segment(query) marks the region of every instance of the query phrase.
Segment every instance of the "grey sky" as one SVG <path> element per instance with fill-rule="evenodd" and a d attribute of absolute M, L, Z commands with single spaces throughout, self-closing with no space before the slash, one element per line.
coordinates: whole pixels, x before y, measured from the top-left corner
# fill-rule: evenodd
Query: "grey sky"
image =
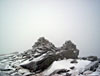
<path fill-rule="evenodd" d="M 100 52 L 100 0 L 0 0 L 0 54 L 7 53 L 15 51 L 24 51 L 30 48 L 39 37 L 43 36 L 45 37 L 52 42 L 57 46 L 61 46 L 66 40 L 72 40 L 77 46 L 80 51 L 80 56 L 96 55 L 99 56 Z"/>

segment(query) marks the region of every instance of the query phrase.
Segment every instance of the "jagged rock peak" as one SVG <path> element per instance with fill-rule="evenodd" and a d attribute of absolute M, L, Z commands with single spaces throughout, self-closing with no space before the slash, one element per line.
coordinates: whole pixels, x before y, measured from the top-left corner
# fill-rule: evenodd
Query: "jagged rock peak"
<path fill-rule="evenodd" d="M 71 40 L 67 41 L 62 45 L 62 47 L 60 49 L 61 53 L 57 55 L 63 54 L 62 55 L 62 59 L 63 57 L 68 58 L 78 58 L 79 52 L 79 50 L 77 49 L 75 44 L 71 42 Z"/>
<path fill-rule="evenodd" d="M 40 37 L 38 40 L 38 42 L 43 43 L 48 43 L 49 41 L 43 37 Z"/>
<path fill-rule="evenodd" d="M 32 46 L 33 48 L 38 47 L 49 47 L 50 48 L 55 47 L 54 44 L 53 44 L 43 37 L 41 37 L 36 41 L 38 42 L 34 42 L 36 43 Z"/>
<path fill-rule="evenodd" d="M 69 50 L 76 49 L 76 45 L 74 43 L 73 44 L 71 40 L 69 40 L 65 42 L 61 48 L 61 49 L 65 50 Z"/>

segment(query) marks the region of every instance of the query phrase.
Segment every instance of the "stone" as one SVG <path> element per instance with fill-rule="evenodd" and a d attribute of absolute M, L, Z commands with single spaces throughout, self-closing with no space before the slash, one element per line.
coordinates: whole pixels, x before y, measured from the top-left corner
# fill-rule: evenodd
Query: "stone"
<path fill-rule="evenodd" d="M 71 74 L 67 73 L 66 72 L 66 76 L 73 76 Z"/>
<path fill-rule="evenodd" d="M 76 68 L 73 66 L 69 68 L 72 69 L 72 70 Z"/>
<path fill-rule="evenodd" d="M 57 76 L 61 75 L 62 76 L 67 76 L 65 75 L 70 73 L 66 73 L 69 71 L 66 69 L 59 69 L 57 70 L 56 70 L 48 76 L 53 76 L 57 75 Z"/>
<path fill-rule="evenodd" d="M 38 70 L 43 71 L 49 67 L 56 59 L 54 58 L 56 58 L 55 55 L 49 55 L 48 57 L 39 62 L 37 62 L 38 67 L 37 70 L 38 72 Z"/>
<path fill-rule="evenodd" d="M 97 61 L 98 60 L 97 56 L 89 56 L 88 55 L 87 60 L 92 61 Z"/>
<path fill-rule="evenodd" d="M 74 45 L 70 40 L 68 41 L 66 41 L 60 49 L 62 56 L 68 59 L 69 58 L 74 58 L 72 59 L 78 58 L 79 52 L 78 48 L 77 50 L 75 43 Z M 60 54 L 60 56 L 61 56 L 61 55 Z"/>
<path fill-rule="evenodd" d="M 80 59 L 87 60 L 87 57 L 83 57 Z"/>
<path fill-rule="evenodd" d="M 26 64 L 20 65 L 22 68 L 30 70 L 31 72 L 36 70 L 37 67 L 36 62 L 31 62 Z"/>
<path fill-rule="evenodd" d="M 69 63 L 78 63 L 76 59 L 74 59 L 74 60 Z"/>
<path fill-rule="evenodd" d="M 61 48 L 61 49 L 66 50 L 71 50 L 76 49 L 76 45 L 74 44 L 69 40 L 70 41 L 66 41 Z"/>
<path fill-rule="evenodd" d="M 13 69 L 6 69 L 0 68 L 0 71 L 11 71 Z"/>

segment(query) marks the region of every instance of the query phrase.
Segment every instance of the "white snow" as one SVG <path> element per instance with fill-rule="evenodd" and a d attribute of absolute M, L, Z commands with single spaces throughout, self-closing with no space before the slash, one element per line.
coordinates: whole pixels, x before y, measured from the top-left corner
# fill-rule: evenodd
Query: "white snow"
<path fill-rule="evenodd" d="M 34 56 L 39 55 L 41 54 L 37 52 L 34 54 Z"/>
<path fill-rule="evenodd" d="M 85 69 L 88 70 L 90 67 L 98 64 L 98 61 L 95 61 L 93 62 L 88 65 L 87 65 Z"/>
<path fill-rule="evenodd" d="M 93 71 L 88 70 L 84 72 L 83 75 L 88 75 L 92 73 Z"/>
<path fill-rule="evenodd" d="M 77 66 L 77 68 L 83 67 L 90 63 L 91 63 L 91 61 L 85 60 L 77 60 L 78 62 L 76 66 Z"/>
<path fill-rule="evenodd" d="M 21 73 L 30 73 L 29 70 L 25 69 L 19 69 L 18 72 Z"/>
<path fill-rule="evenodd" d="M 29 59 L 25 61 L 20 64 L 21 65 L 27 64 L 31 62 L 30 60 L 29 62 Z"/>
<path fill-rule="evenodd" d="M 74 59 L 68 59 L 66 60 L 65 58 L 64 60 L 56 61 L 54 61 L 52 65 L 46 70 L 44 71 L 44 75 L 48 75 L 55 71 L 55 70 L 59 69 L 63 69 L 72 70 L 69 72 L 73 72 L 74 71 L 69 68 L 74 66 L 75 67 L 74 72 L 76 72 L 76 73 L 80 71 L 80 70 L 84 70 L 85 66 L 89 64 L 91 62 L 87 60 L 81 60 L 77 59 L 78 63 L 69 63 Z"/>
<path fill-rule="evenodd" d="M 32 61 L 38 61 L 42 59 L 43 59 L 43 57 L 47 54 L 42 54 L 42 55 L 38 57 L 33 59 Z"/>

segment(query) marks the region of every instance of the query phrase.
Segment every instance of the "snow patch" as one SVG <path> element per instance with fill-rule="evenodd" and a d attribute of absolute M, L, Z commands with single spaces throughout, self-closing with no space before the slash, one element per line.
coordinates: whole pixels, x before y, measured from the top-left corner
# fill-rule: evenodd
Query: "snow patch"
<path fill-rule="evenodd" d="M 66 60 L 65 58 L 64 60 L 56 61 L 54 61 L 52 65 L 46 70 L 44 71 L 44 75 L 49 75 L 53 72 L 58 69 L 65 69 L 70 70 L 70 73 L 73 73 L 73 71 L 77 73 L 81 70 L 83 71 L 86 65 L 87 65 L 92 61 L 84 60 L 77 59 L 78 63 L 69 63 L 74 60 L 72 59 L 68 59 Z M 75 68 L 76 69 L 72 70 L 69 68 L 74 66 Z"/>

